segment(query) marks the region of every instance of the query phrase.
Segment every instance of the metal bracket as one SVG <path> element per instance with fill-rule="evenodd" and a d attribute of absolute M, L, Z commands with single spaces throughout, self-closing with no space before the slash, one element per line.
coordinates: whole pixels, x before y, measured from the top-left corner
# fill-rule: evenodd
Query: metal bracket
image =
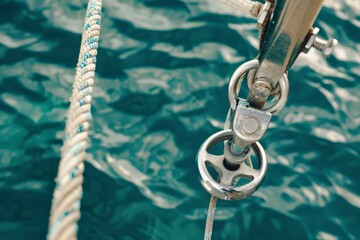
<path fill-rule="evenodd" d="M 234 140 L 235 144 L 243 148 L 244 148 L 255 142 L 256 142 L 262 138 L 267 130 L 271 120 L 272 114 L 268 112 L 254 108 L 253 108 L 248 105 L 238 104 L 233 121 Z"/>
<path fill-rule="evenodd" d="M 282 75 L 289 69 L 303 48 L 304 42 L 322 6 L 323 0 L 276 0 L 273 15 L 267 27 L 263 43 L 259 53 L 259 62 L 260 64 L 255 76 L 255 82 L 260 81 L 267 84 L 268 87 L 275 88 Z M 261 106 L 267 99 L 270 93 L 265 96 L 257 97 L 252 95 L 253 91 L 260 91 L 263 89 L 256 89 L 253 88 L 248 99 L 252 106 Z M 260 84 L 260 88 L 265 84 Z"/>

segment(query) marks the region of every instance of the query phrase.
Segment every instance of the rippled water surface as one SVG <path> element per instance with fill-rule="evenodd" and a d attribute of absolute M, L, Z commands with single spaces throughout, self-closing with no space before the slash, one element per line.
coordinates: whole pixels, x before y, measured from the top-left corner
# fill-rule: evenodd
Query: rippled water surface
<path fill-rule="evenodd" d="M 90 147 L 88 152 L 79 233 L 79 239 L 202 239 L 209 196 L 200 185 L 194 160 L 200 146 L 205 139 L 223 127 L 228 107 L 227 88 L 228 78 L 238 65 L 257 56 L 258 33 L 254 19 L 244 16 L 213 0 L 105 0 L 93 108 L 93 123 Z M 291 89 L 287 106 L 275 117 L 262 143 L 268 154 L 270 163 L 267 176 L 262 186 L 251 198 L 237 202 L 219 202 L 214 231 L 214 239 L 360 239 L 360 158 L 360 78 L 360 30 L 360 5 L 358 0 L 326 1 L 315 25 L 321 28 L 321 36 L 336 37 L 340 43 L 334 54 L 326 60 L 312 50 L 308 55 L 300 57 L 289 73 Z M 86 6 L 86 1 L 32 0 L 0 0 L 0 240 L 44 239 L 46 234 L 50 204 L 63 136 L 63 130 L 79 47 Z"/>

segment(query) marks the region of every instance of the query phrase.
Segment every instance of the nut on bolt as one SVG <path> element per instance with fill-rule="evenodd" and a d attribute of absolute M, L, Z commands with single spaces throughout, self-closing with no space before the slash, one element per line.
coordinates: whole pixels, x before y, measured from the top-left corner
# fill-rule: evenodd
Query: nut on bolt
<path fill-rule="evenodd" d="M 338 43 L 338 41 L 336 39 L 332 38 L 328 41 L 317 36 L 319 32 L 319 28 L 315 27 L 311 32 L 311 34 L 308 41 L 304 47 L 303 50 L 303 52 L 307 54 L 312 47 L 321 52 L 324 57 L 328 57 L 333 51 L 337 45 Z"/>
<path fill-rule="evenodd" d="M 307 54 L 310 50 L 312 47 L 319 32 L 320 31 L 319 28 L 315 27 L 311 32 L 311 33 L 310 37 L 308 41 L 304 47 L 303 49 L 303 53 Z"/>
<path fill-rule="evenodd" d="M 260 81 L 262 80 L 255 82 L 252 87 L 251 92 L 251 94 L 257 99 L 266 101 L 265 100 L 267 99 L 271 92 L 271 87 L 269 83 L 264 81 Z"/>
<path fill-rule="evenodd" d="M 264 22 L 266 18 L 269 13 L 270 8 L 271 6 L 271 2 L 266 1 L 266 2 L 263 6 L 262 10 L 259 12 L 257 24 L 257 28 L 260 30 L 262 29 Z"/>

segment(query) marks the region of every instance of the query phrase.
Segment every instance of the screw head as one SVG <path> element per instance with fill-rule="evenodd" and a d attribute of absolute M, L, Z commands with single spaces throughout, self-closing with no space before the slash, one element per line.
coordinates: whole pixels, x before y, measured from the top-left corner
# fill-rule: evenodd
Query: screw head
<path fill-rule="evenodd" d="M 324 57 L 328 57 L 334 50 L 338 43 L 337 39 L 331 38 L 328 42 L 324 48 L 322 52 L 322 54 Z"/>
<path fill-rule="evenodd" d="M 253 134 L 254 133 L 258 130 L 259 126 L 259 122 L 254 118 L 250 117 L 245 119 L 244 120 L 242 124 L 242 129 L 243 129 L 245 133 L 249 134 Z"/>

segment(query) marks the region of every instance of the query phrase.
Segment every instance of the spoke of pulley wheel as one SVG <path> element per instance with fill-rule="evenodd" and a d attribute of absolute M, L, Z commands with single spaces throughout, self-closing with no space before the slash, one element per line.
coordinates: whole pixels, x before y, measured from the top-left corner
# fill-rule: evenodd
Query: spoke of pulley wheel
<path fill-rule="evenodd" d="M 238 169 L 237 174 L 243 176 L 247 176 L 255 178 L 258 178 L 259 177 L 261 172 L 259 171 L 261 170 L 255 169 L 250 167 L 244 163 L 243 162 L 240 166 L 239 171 Z"/>
<path fill-rule="evenodd" d="M 217 155 L 211 154 L 207 152 L 206 151 L 205 159 L 212 165 L 216 166 L 220 164 L 222 164 L 223 160 L 225 159 L 224 155 Z"/>
<path fill-rule="evenodd" d="M 228 186 L 232 186 L 234 183 L 235 178 L 238 176 L 237 172 L 230 171 L 226 170 L 225 172 L 222 172 L 222 174 L 220 178 L 221 180 L 221 184 L 223 184 Z"/>

